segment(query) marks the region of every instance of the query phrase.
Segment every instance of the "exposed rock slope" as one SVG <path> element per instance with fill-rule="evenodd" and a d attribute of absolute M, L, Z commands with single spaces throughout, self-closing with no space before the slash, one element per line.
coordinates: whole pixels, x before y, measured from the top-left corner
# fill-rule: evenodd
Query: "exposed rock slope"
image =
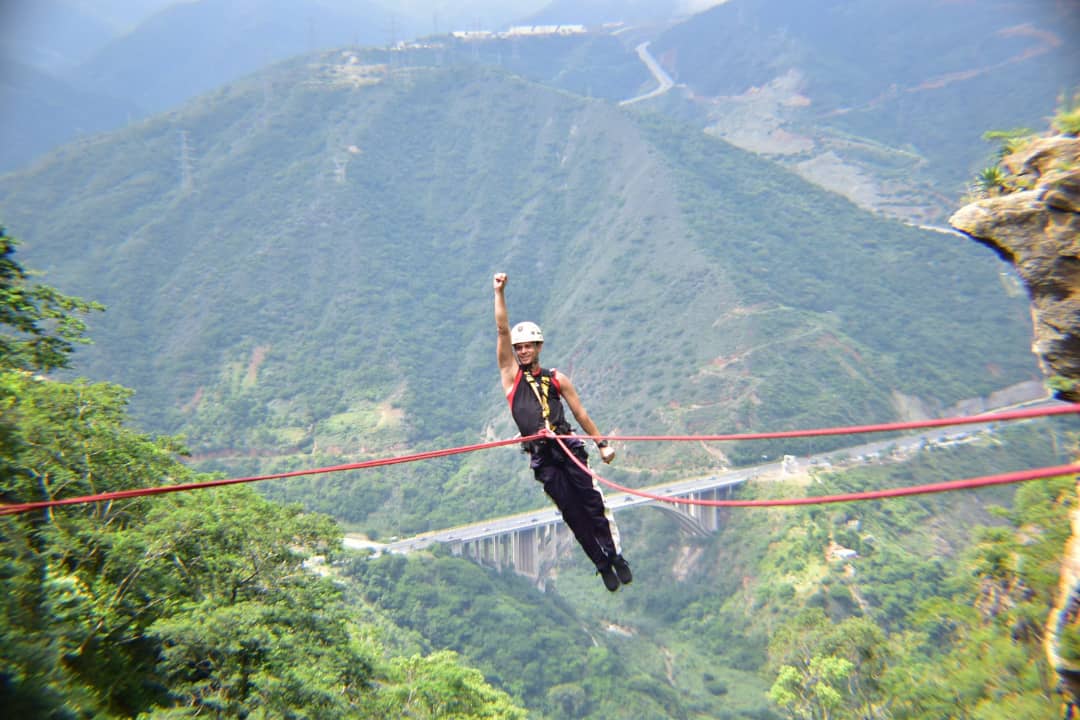
<path fill-rule="evenodd" d="M 1061 399 L 1080 401 L 1080 138 L 1060 136 L 1036 140 L 1003 159 L 1002 164 L 1008 173 L 992 192 L 1018 187 L 1015 192 L 994 195 L 965 206 L 949 219 L 953 226 L 992 248 L 1015 266 L 1031 297 L 1034 328 L 1034 349 L 1047 375 L 1057 379 L 1054 385 Z"/>
<path fill-rule="evenodd" d="M 1030 295 L 1034 328 L 1034 349 L 1059 398 L 1080 402 L 1080 137 L 1058 136 L 1034 140 L 1002 159 L 1003 174 L 989 191 L 991 196 L 967 205 L 953 215 L 950 224 L 992 248 L 1015 266 Z M 1080 705 L 1080 660 L 1066 649 L 1065 635 L 1075 634 L 1080 626 L 1080 507 L 1071 513 L 1072 536 L 1064 551 L 1058 600 L 1047 627 L 1046 644 L 1048 658 L 1061 679 L 1061 688 L 1070 704 Z"/>

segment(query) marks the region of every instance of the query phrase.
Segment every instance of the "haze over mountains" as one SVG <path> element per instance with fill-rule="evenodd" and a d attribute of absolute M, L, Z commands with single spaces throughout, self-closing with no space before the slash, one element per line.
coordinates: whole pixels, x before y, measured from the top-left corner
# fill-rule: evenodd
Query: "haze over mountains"
<path fill-rule="evenodd" d="M 824 163 L 870 186 L 868 166 L 908 196 L 944 192 L 958 165 L 984 151 L 972 124 L 1048 114 L 1064 58 L 1077 51 L 1060 31 L 1074 15 L 1032 15 L 1028 33 L 990 32 L 1026 18 L 1008 3 L 986 2 L 980 61 L 1002 71 L 961 79 L 971 53 L 937 58 L 932 49 L 967 42 L 951 3 L 828 5 L 827 11 L 802 17 L 794 4 L 746 1 L 715 7 L 650 37 L 648 27 L 415 43 L 394 50 L 351 48 L 299 55 L 118 131 L 86 138 L 0 179 L 4 223 L 27 242 L 27 255 L 65 290 L 105 302 L 110 312 L 93 322 L 97 346 L 80 354 L 80 371 L 136 388 L 136 415 L 152 429 L 186 434 L 198 456 L 221 462 L 293 463 L 313 452 L 346 457 L 509 432 L 499 398 L 491 393 L 488 279 L 496 266 L 511 272 L 511 309 L 552 328 L 548 362 L 576 373 L 605 425 L 622 432 L 711 431 L 877 420 L 925 413 L 1038 376 L 1027 347 L 1027 309 L 1008 273 L 981 249 L 949 236 L 906 228 L 799 179 Z M 932 77 L 949 77 L 948 98 L 966 92 L 963 110 L 890 115 L 911 92 L 877 99 L 882 83 L 913 89 Z M 920 51 L 907 63 L 831 41 L 857 27 L 884 44 L 899 25 Z M 181 13 L 242 8 L 219 0 L 174 6 L 112 46 L 158 51 L 143 33 L 168 32 Z M 654 101 L 619 108 L 617 101 L 650 91 L 656 82 L 633 49 L 647 40 L 668 71 L 684 84 Z M 434 488 L 454 475 L 462 493 L 485 478 L 500 461 L 467 459 L 415 481 Z M 724 136 L 750 147 L 738 130 L 769 117 L 767 137 L 787 139 L 802 149 L 754 155 L 715 139 Z M 396 511 L 389 483 L 363 503 L 328 502 L 355 521 Z M 678 458 L 689 467 L 707 466 L 715 456 L 664 449 L 627 463 L 650 473 Z M 419 529 L 457 518 L 451 505 L 399 513 L 396 521 Z M 1008 93 L 1044 102 L 1001 103 L 1002 91 L 977 79 L 1008 78 Z M 726 126 L 747 98 L 770 97 L 778 82 L 781 94 Z M 790 450 L 778 444 L 758 450 L 733 449 L 727 462 Z M 848 118 L 868 113 L 900 124 L 866 122 L 859 137 Z M 127 72 L 154 70 L 117 52 L 112 61 Z M 205 67 L 167 85 L 182 98 L 181 82 L 205 82 Z M 485 510 L 514 508 L 517 498 L 484 497 Z M 296 11 L 300 5 L 283 1 L 256 6 Z M 927 36 L 926 21 L 953 21 Z M 940 125 L 939 142 L 918 133 Z M 128 90 L 157 85 L 149 75 Z"/>
<path fill-rule="evenodd" d="M 466 43 L 401 50 L 333 51 L 297 57 L 126 129 L 62 148 L 28 169 L 0 179 L 5 222 L 27 241 L 27 255 L 65 290 L 103 301 L 111 310 L 93 323 L 97 346 L 79 354 L 81 371 L 137 388 L 136 413 L 150 428 L 184 432 L 199 456 L 291 463 L 313 452 L 347 457 L 508 432 L 509 426 L 491 374 L 489 274 L 498 267 L 511 273 L 510 311 L 549 326 L 549 362 L 578 375 L 595 411 L 613 430 L 646 432 L 806 426 L 937 412 L 950 404 L 1035 377 L 1026 307 L 996 261 L 975 245 L 873 216 L 770 162 L 703 134 L 699 126 L 526 80 L 579 61 L 578 82 L 592 70 L 608 78 L 619 47 L 605 34 L 583 38 L 527 37 L 502 46 L 518 76 L 486 60 L 493 48 Z M 355 521 L 394 510 L 398 521 L 418 528 L 456 518 L 455 506 L 396 508 L 390 486 L 368 487 L 368 501 L 333 503 Z M 414 481 L 432 489 L 453 477 L 461 492 L 484 479 L 499 461 L 470 459 Z M 708 452 L 666 449 L 642 458 L 627 450 L 627 466 L 656 471 L 677 456 L 688 468 L 716 461 Z M 470 512 L 502 510 L 521 499 L 484 496 Z M 735 449 L 728 461 L 747 462 L 749 450 Z M 780 445 L 751 452 L 782 453 Z"/>
<path fill-rule="evenodd" d="M 832 0 L 810 3 L 785 3 L 772 0 L 745 0 L 723 4 L 669 30 L 654 40 L 651 51 L 662 59 L 675 80 L 686 85 L 687 103 L 702 116 L 708 131 L 748 149 L 775 157 L 803 176 L 871 208 L 904 217 L 938 221 L 966 180 L 987 164 L 989 154 L 977 144 L 987 128 L 1043 127 L 1050 98 L 1069 95 L 1080 80 L 1080 8 L 1068 3 L 952 2 L 909 0 L 859 4 Z"/>
<path fill-rule="evenodd" d="M 344 45 L 389 45 L 424 34 L 477 25 L 496 26 L 536 7 L 531 3 L 491 3 L 484 1 L 447 4 L 423 1 L 399 3 L 353 2 L 346 0 L 273 0 L 255 3 L 243 0 L 119 0 L 87 3 L 77 0 L 15 0 L 0 7 L 0 99 L 9 110 L 0 122 L 0 170 L 14 168 L 73 138 L 115 128 L 153 112 L 169 109 L 190 97 L 295 54 Z"/>
<path fill-rule="evenodd" d="M 991 150 L 979 139 L 986 127 L 1038 126 L 1046 115 L 1042 109 L 1074 82 L 1080 59 L 1071 31 L 1080 31 L 1076 8 L 1068 3 L 1017 4 L 995 0 L 969 4 L 924 0 L 849 7 L 845 1 L 809 5 L 782 1 L 698 2 L 447 4 L 415 2 L 386 6 L 325 0 L 277 0 L 263 4 L 229 0 L 90 4 L 52 0 L 6 5 L 8 60 L 0 88 L 8 111 L 0 121 L 0 169 L 12 169 L 73 138 L 117 127 L 291 55 L 344 45 L 388 45 L 452 30 L 501 30 L 513 24 L 575 23 L 596 29 L 607 23 L 623 42 L 618 55 L 607 55 L 602 66 L 582 68 L 580 51 L 548 56 L 547 67 L 520 63 L 521 42 L 504 42 L 471 49 L 476 61 L 495 64 L 577 93 L 609 97 L 633 75 L 642 88 L 652 82 L 633 48 L 640 40 L 652 40 L 653 51 L 681 85 L 651 105 L 685 117 L 731 142 L 782 161 L 808 179 L 847 196 L 867 208 L 919 221 L 940 222 L 968 177 L 986 163 Z M 583 52 L 595 40 L 578 38 Z M 1002 102 L 1001 88 L 1008 88 L 1009 102 Z"/>
<path fill-rule="evenodd" d="M 735 0 L 713 7 L 667 3 L 470 4 L 456 7 L 503 17 L 467 31 L 561 22 L 576 26 L 470 39 L 449 36 L 451 5 L 400 4 L 390 34 L 377 6 L 342 2 L 204 0 L 149 13 L 135 21 L 119 2 L 62 6 L 114 11 L 97 19 L 111 38 L 96 49 L 60 44 L 70 58 L 43 62 L 19 49 L 27 68 L 1 121 L 0 222 L 20 241 L 18 260 L 62 292 L 102 302 L 70 372 L 47 381 L 8 372 L 3 441 L 25 493 L 95 491 L 188 479 L 189 468 L 233 476 L 314 468 L 514 436 L 495 366 L 491 275 L 506 270 L 511 318 L 540 322 L 547 338 L 543 361 L 573 375 L 591 415 L 606 433 L 694 434 L 855 424 L 948 414 L 956 403 L 1042 378 L 1031 353 L 1029 303 L 1008 267 L 973 241 L 928 228 L 957 203 L 996 149 L 982 133 L 1026 124 L 1038 129 L 1078 76 L 1075 3 Z M 538 718 L 778 720 L 794 712 L 789 669 L 851 665 L 836 691 L 847 716 L 934 720 L 962 711 L 973 717 L 1044 717 L 1059 709 L 1039 657 L 1076 483 L 1064 480 L 860 504 L 727 512 L 716 536 L 685 537 L 668 514 L 645 509 L 619 514 L 635 584 L 610 595 L 577 554 L 559 559 L 544 595 L 522 579 L 473 566 L 442 549 L 412 557 L 335 557 L 334 523 L 226 490 L 176 493 L 98 508 L 27 517 L 16 542 L 5 543 L 4 640 L 0 696 L 18 669 L 27 706 L 64 708 L 76 687 L 86 708 L 192 710 L 219 678 L 191 668 L 217 652 L 244 693 L 252 676 L 312 716 L 353 717 L 359 712 L 328 665 L 363 667 L 326 648 L 394 660 L 405 674 L 449 648 Z M 419 463 L 259 484 L 265 496 L 329 514 L 350 531 L 384 539 L 540 507 L 547 501 L 515 448 Z M 741 497 L 825 494 L 904 486 L 1060 464 L 1076 432 L 1064 421 L 1013 425 L 887 462 L 809 471 L 744 486 Z M 618 459 L 603 474 L 630 487 L 835 448 L 844 438 L 754 443 L 617 443 Z M 332 563 L 316 564 L 349 606 L 334 614 L 320 588 L 292 554 L 299 523 L 319 524 Z M 74 375 L 133 388 L 131 424 L 150 434 L 178 433 L 191 454 L 176 473 L 173 441 L 135 440 L 119 430 L 126 391 L 81 385 Z M 677 84 L 644 100 L 657 86 L 650 59 Z M 462 676 L 440 674 L 458 701 Z M 254 576 L 277 567 L 282 589 Z M 256 691 L 231 699 L 246 713 Z M 378 688 L 412 688 L 374 675 Z"/>

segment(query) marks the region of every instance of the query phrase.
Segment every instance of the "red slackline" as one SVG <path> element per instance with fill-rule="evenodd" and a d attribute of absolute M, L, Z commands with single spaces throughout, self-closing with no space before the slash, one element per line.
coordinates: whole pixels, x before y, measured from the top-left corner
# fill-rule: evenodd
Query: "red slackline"
<path fill-rule="evenodd" d="M 986 423 L 1037 417 L 1080 413 L 1080 403 L 1024 409 L 968 416 L 854 426 L 847 426 L 813 429 L 714 435 L 654 436 L 594 436 L 576 435 L 572 437 L 626 441 L 713 441 L 754 440 L 860 434 Z"/>
<path fill-rule="evenodd" d="M 0 516 L 17 514 L 64 505 L 81 504 L 200 489 L 269 480 L 361 469 L 420 461 L 485 449 L 514 444 L 541 437 L 537 435 L 526 438 L 516 438 L 454 448 L 422 452 L 414 454 L 319 468 L 255 476 L 224 479 L 200 482 L 116 491 L 84 496 L 16 504 L 0 505 Z"/>
<path fill-rule="evenodd" d="M 525 442 L 543 437 L 554 437 L 562 445 L 561 437 L 545 432 L 536 435 L 334 466 L 281 473 L 116 491 L 84 496 L 24 503 L 0 505 L 0 516 L 17 514 L 60 506 L 99 502 L 261 481 L 368 468 L 413 462 Z M 719 441 L 768 439 L 870 433 L 972 424 L 1074 413 L 1080 413 L 1080 403 L 979 415 L 881 424 L 769 432 L 716 435 L 678 436 L 595 436 L 620 441 Z M 916 487 L 839 496 L 766 501 L 699 501 L 655 495 L 620 486 L 597 475 L 579 462 L 597 480 L 622 491 L 662 501 L 690 504 L 733 506 L 812 504 L 947 491 L 996 484 L 1012 483 L 1079 472 L 1080 466 L 1072 465 Z"/>
<path fill-rule="evenodd" d="M 560 436 L 552 435 L 574 463 L 598 481 L 618 491 L 667 503 L 716 507 L 760 507 L 810 505 L 891 498 L 904 496 L 946 492 L 1063 476 L 1080 472 L 1080 464 L 1056 466 L 960 480 L 900 488 L 811 497 L 756 500 L 704 500 L 660 495 L 623 486 L 601 477 L 569 451 Z"/>

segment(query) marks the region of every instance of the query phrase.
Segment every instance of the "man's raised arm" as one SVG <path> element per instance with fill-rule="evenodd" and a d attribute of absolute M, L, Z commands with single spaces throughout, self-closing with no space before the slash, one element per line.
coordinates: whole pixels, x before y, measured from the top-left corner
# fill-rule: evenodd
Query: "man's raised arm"
<path fill-rule="evenodd" d="M 504 273 L 496 273 L 493 278 L 494 300 L 494 310 L 497 332 L 497 355 L 502 385 L 505 392 L 509 392 L 513 385 L 517 370 L 517 366 L 511 342 L 509 322 L 504 292 L 508 276 Z"/>

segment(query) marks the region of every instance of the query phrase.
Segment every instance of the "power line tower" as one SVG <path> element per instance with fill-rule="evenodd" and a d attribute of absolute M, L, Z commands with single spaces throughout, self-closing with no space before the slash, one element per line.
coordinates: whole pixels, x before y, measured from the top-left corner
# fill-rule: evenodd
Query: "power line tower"
<path fill-rule="evenodd" d="M 191 156 L 191 150 L 187 130 L 180 130 L 180 146 L 178 162 L 179 166 L 180 182 L 180 190 L 181 194 L 186 195 L 194 191 L 195 187 L 193 164 Z"/>
<path fill-rule="evenodd" d="M 262 93 L 261 102 L 256 112 L 255 126 L 259 128 L 264 128 L 268 126 L 272 104 L 272 88 L 269 76 L 264 74 L 262 81 Z"/>

